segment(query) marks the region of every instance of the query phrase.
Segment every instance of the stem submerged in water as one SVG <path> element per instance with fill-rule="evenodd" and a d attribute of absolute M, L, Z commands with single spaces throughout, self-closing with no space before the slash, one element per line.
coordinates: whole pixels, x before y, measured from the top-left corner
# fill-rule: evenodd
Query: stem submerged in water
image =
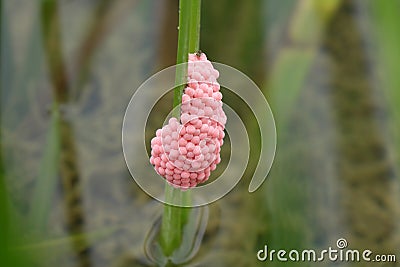
<path fill-rule="evenodd" d="M 174 108 L 180 104 L 187 77 L 187 65 L 182 63 L 188 62 L 188 54 L 196 52 L 199 48 L 200 24 L 200 14 L 201 0 L 180 0 L 179 9 L 179 31 L 178 40 L 177 63 L 173 104 Z M 181 244 L 183 229 L 186 223 L 190 208 L 175 207 L 169 205 L 165 205 L 162 221 L 160 237 L 160 243 L 165 255 L 170 256 Z M 189 206 L 191 199 L 190 194 L 190 190 L 184 191 L 177 189 L 166 183 L 165 194 L 165 198 L 166 202 L 182 203 L 182 205 Z M 173 116 L 179 118 L 180 114 L 179 108 Z"/>

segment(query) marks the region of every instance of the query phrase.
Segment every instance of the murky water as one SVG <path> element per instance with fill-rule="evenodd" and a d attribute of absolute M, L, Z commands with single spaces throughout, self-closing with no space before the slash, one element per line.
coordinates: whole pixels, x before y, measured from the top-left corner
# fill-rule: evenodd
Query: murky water
<path fill-rule="evenodd" d="M 224 198 L 204 208 L 194 210 L 191 218 L 197 226 L 189 232 L 188 246 L 175 256 L 175 262 L 185 266 L 306 266 L 303 263 L 258 262 L 256 253 L 266 245 L 274 249 L 324 249 L 330 246 L 335 247 L 338 238 L 345 238 L 352 249 L 371 249 L 376 253 L 398 255 L 398 262 L 380 266 L 399 266 L 400 232 L 399 152 L 396 145 L 400 142 L 392 130 L 398 124 L 380 82 L 381 68 L 371 27 L 371 14 L 362 1 L 342 1 L 326 21 L 315 19 L 310 25 L 318 25 L 307 38 L 297 37 L 297 28 L 309 7 L 306 0 L 297 5 L 281 5 L 279 0 L 237 2 L 203 0 L 203 17 L 202 48 L 212 60 L 233 65 L 253 78 L 269 98 L 277 121 L 278 147 L 273 169 L 264 185 L 255 194 L 249 194 L 247 188 L 259 151 L 257 138 L 251 139 L 252 155 L 249 168 L 239 185 Z M 2 1 L 1 115 L 2 147 L 6 186 L 9 197 L 11 249 L 34 266 L 154 266 L 164 260 L 157 251 L 156 237 L 163 206 L 148 196 L 135 184 L 126 167 L 121 148 L 121 130 L 124 111 L 134 90 L 159 68 L 173 64 L 176 38 L 173 17 L 177 8 L 167 1 L 60 1 L 53 6 L 42 1 Z M 258 134 L 248 109 L 232 96 L 227 96 L 225 102 L 236 108 L 253 135 Z M 169 96 L 156 107 L 159 114 L 169 114 Z M 356 263 L 334 263 L 326 261 L 309 264 L 313 266 L 352 266 Z M 149 122 L 149 129 L 158 128 L 164 119 L 156 114 Z M 59 102 L 59 113 L 54 112 L 53 99 Z M 39 177 L 50 177 L 44 185 L 39 185 Z M 54 145 L 54 139 L 59 141 L 59 147 Z"/>

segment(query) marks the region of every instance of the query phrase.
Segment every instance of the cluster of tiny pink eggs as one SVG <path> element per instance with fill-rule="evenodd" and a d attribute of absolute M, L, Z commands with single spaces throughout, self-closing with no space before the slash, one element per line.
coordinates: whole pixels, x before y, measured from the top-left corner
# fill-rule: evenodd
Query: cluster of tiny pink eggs
<path fill-rule="evenodd" d="M 219 91 L 220 87 L 216 80 L 219 75 L 218 71 L 214 69 L 210 61 L 207 60 L 206 56 L 203 52 L 201 55 L 193 54 L 189 54 L 188 71 L 188 83 L 185 89 L 182 97 L 181 114 L 181 123 L 175 118 L 171 118 L 163 128 L 156 131 L 156 137 L 152 138 L 151 145 L 152 151 L 151 153 L 150 162 L 154 167 L 157 173 L 162 176 L 172 185 L 181 189 L 185 189 L 193 187 L 208 180 L 212 171 L 215 169 L 217 164 L 221 161 L 220 152 L 224 136 L 224 129 L 226 121 L 226 116 L 222 108 L 222 95 Z"/>

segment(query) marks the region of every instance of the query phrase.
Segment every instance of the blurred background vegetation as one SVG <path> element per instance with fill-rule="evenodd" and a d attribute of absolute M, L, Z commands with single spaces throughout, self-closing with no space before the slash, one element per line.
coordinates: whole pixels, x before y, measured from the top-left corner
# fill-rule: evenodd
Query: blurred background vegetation
<path fill-rule="evenodd" d="M 368 249 L 381 254 L 399 253 L 400 247 L 400 74 L 400 0 L 311 0 L 285 1 L 277 0 L 219 1 L 202 0 L 201 47 L 211 60 L 231 65 L 245 73 L 255 81 L 269 101 L 276 119 L 278 138 L 277 154 L 269 178 L 255 194 L 248 194 L 247 187 L 259 153 L 256 123 L 248 108 L 229 93 L 223 100 L 239 112 L 250 132 L 252 157 L 244 178 L 229 195 L 209 206 L 210 216 L 201 247 L 190 266 L 288 266 L 277 262 L 259 263 L 255 253 L 266 244 L 272 249 L 334 248 L 337 238 L 346 238 L 351 248 Z M 1 32 L 0 233 L 1 261 L 13 266 L 152 266 L 144 250 L 144 240 L 162 206 L 142 192 L 129 175 L 121 151 L 121 128 L 124 111 L 132 94 L 143 81 L 160 69 L 174 64 L 176 57 L 178 0 L 31 0 L 1 0 Z M 356 264 L 322 262 L 306 266 L 352 266 Z M 169 111 L 172 100 L 157 106 L 159 115 Z M 159 127 L 163 118 L 155 116 L 149 123 L 152 129 Z M 399 261 L 383 266 L 399 266 Z"/>

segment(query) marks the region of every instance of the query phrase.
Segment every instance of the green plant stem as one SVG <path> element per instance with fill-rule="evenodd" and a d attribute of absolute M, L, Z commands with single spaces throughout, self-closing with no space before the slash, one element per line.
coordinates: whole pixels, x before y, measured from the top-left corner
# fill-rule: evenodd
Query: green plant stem
<path fill-rule="evenodd" d="M 196 52 L 199 50 L 200 34 L 200 29 L 201 9 L 201 0 L 191 0 L 190 13 L 190 24 L 189 33 L 190 31 L 188 47 L 189 47 L 189 52 L 194 53 L 192 52 Z"/>
<path fill-rule="evenodd" d="M 201 0 L 180 0 L 179 7 L 179 29 L 178 40 L 177 63 L 174 92 L 173 107 L 177 107 L 181 102 L 184 87 L 186 83 L 187 75 L 187 65 L 182 63 L 188 62 L 188 54 L 196 52 L 199 48 L 200 24 L 200 14 Z M 181 244 L 183 229 L 186 223 L 190 208 L 177 207 L 165 204 L 160 233 L 160 243 L 165 255 L 170 256 Z M 191 202 L 190 190 L 184 191 L 174 188 L 166 182 L 165 195 L 166 202 L 181 203 L 186 206 Z M 180 114 L 180 109 L 176 109 L 173 115 L 179 119 Z"/>
<path fill-rule="evenodd" d="M 177 65 L 175 82 L 176 86 L 174 90 L 173 108 L 177 107 L 181 102 L 184 87 L 186 83 L 186 79 L 187 65 L 181 63 L 186 63 L 188 60 L 188 54 L 193 53 L 199 50 L 200 26 L 200 20 L 201 0 L 180 0 L 179 9 L 179 27 L 178 42 L 177 59 L 176 63 Z M 181 112 L 177 109 L 174 115 L 175 117 L 179 117 Z"/>

